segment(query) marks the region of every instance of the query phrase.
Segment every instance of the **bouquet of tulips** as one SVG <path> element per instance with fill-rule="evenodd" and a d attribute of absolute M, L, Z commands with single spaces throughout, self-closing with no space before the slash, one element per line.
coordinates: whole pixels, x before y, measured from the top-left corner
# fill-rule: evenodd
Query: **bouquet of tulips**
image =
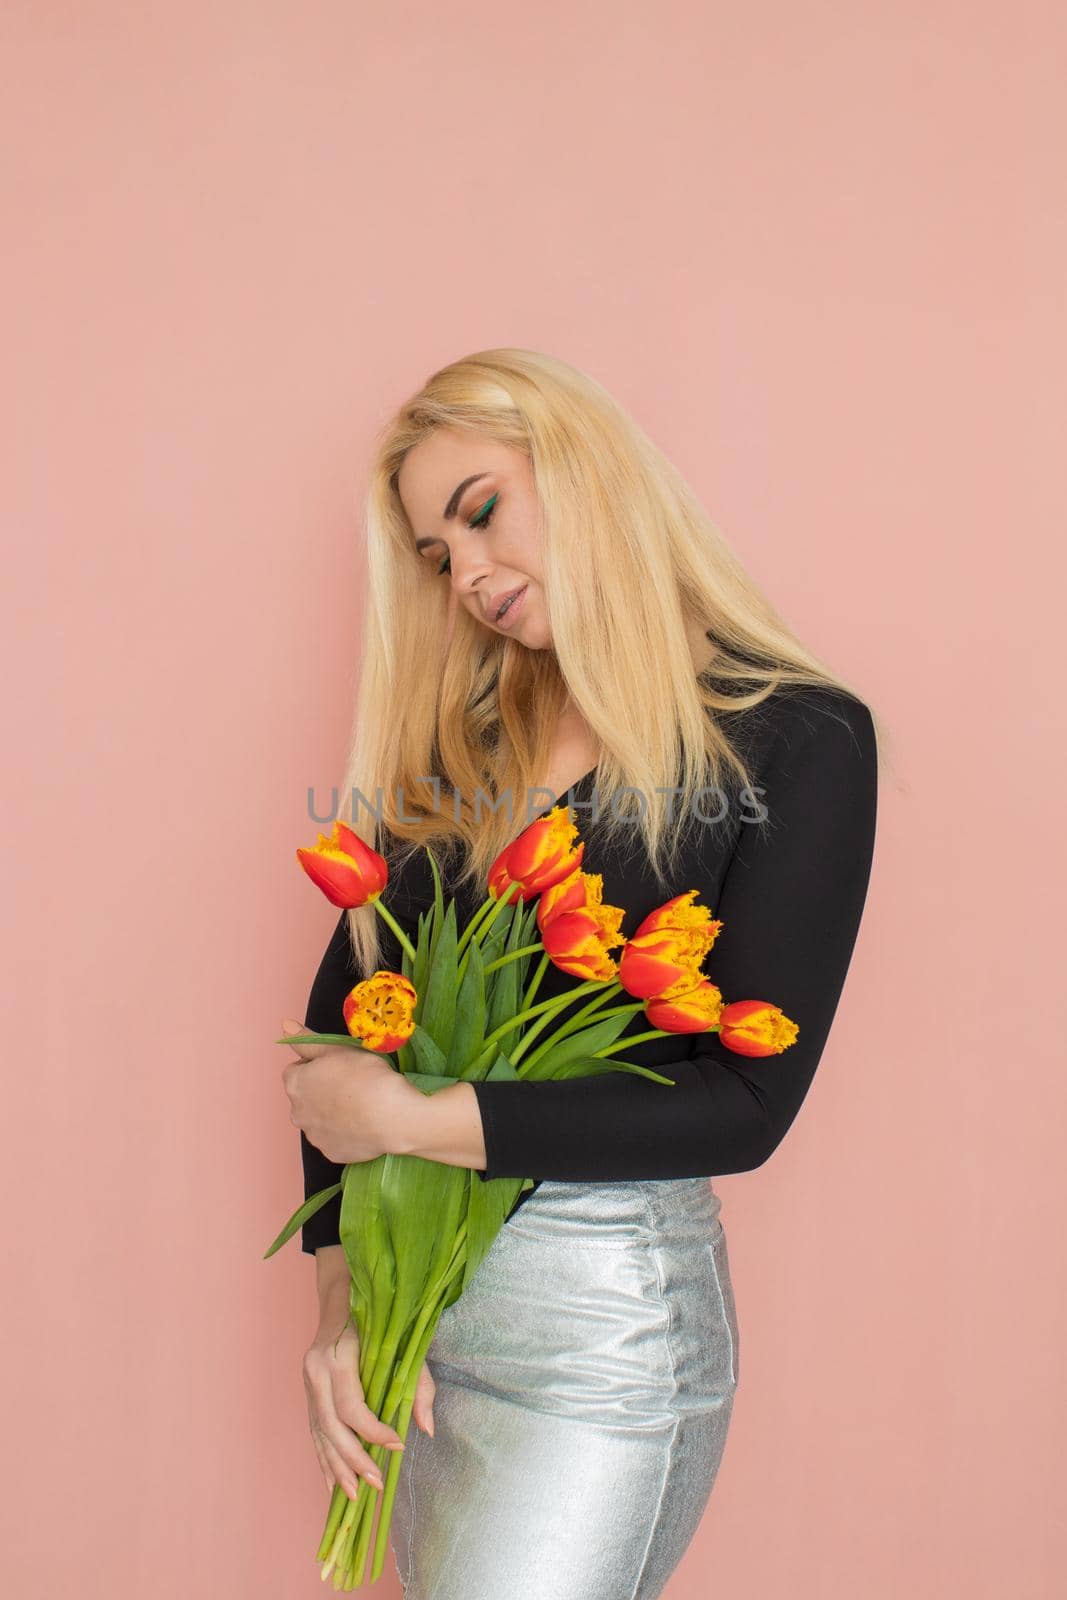
<path fill-rule="evenodd" d="M 398 1069 L 428 1095 L 459 1079 L 561 1079 L 621 1069 L 673 1087 L 673 1081 L 639 1064 L 615 1058 L 614 1052 L 666 1034 L 717 1031 L 726 1047 L 751 1057 L 781 1052 L 797 1039 L 798 1026 L 768 1001 L 728 1003 L 699 968 L 722 926 L 688 889 L 651 913 L 628 940 L 620 932 L 624 909 L 602 904 L 602 876 L 581 870 L 584 847 L 568 807 L 558 806 L 526 828 L 493 862 L 485 901 L 460 931 L 454 899 L 445 904 L 437 861 L 428 849 L 435 894 L 412 943 L 380 899 L 389 881 L 386 861 L 342 822 L 296 855 L 307 874 L 339 909 L 372 903 L 400 941 L 403 972 L 377 971 L 352 989 L 342 1004 L 348 1034 L 298 1037 L 391 1055 Z M 405 1154 L 345 1165 L 340 1182 L 311 1197 L 295 1212 L 263 1257 L 270 1257 L 326 1202 L 341 1192 L 340 1237 L 351 1276 L 351 1313 L 359 1338 L 359 1377 L 368 1407 L 405 1440 L 419 1374 L 442 1312 L 464 1292 L 522 1191 L 533 1186 L 534 1178 L 484 1180 L 471 1170 Z M 317 1557 L 334 1588 L 353 1589 L 378 1578 L 383 1569 L 402 1452 L 367 1446 L 385 1470 L 381 1492 L 361 1481 L 355 1499 L 335 1485 Z M 536 992 L 549 961 L 580 981 L 560 997 L 537 1002 Z M 653 1027 L 617 1042 L 632 1015 L 642 1010 Z M 563 1010 L 578 1003 L 577 1010 L 553 1027 Z M 526 971 L 533 956 L 540 957 L 531 979 Z M 623 991 L 632 1001 L 611 1004 Z"/>

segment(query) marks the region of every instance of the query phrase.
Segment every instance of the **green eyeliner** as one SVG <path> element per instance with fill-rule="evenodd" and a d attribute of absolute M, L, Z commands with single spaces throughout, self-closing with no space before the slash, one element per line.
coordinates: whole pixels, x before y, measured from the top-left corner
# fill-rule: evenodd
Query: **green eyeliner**
<path fill-rule="evenodd" d="M 475 525 L 480 517 L 492 508 L 498 496 L 499 490 L 483 505 L 471 520 L 471 526 Z"/>

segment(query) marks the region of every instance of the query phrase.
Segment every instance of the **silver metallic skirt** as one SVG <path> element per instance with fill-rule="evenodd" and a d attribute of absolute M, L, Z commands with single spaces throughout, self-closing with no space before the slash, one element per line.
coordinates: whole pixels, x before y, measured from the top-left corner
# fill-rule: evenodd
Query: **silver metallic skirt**
<path fill-rule="evenodd" d="M 613 1182 L 541 1182 L 499 1232 L 466 1293 L 443 1313 L 426 1359 L 436 1384 L 433 1437 L 411 1424 L 402 1460 L 390 1536 L 406 1600 L 656 1600 L 682 1557 L 705 1512 L 723 1453 L 738 1379 L 739 1336 L 719 1199 L 707 1178 Z"/>

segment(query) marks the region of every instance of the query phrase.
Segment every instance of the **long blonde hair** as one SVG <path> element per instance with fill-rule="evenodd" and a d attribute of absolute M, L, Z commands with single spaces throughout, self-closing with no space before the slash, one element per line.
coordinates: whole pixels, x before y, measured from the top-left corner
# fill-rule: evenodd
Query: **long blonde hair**
<path fill-rule="evenodd" d="M 600 384 L 560 359 L 518 348 L 480 351 L 441 368 L 400 408 L 379 434 L 366 503 L 367 584 L 355 721 L 343 786 L 342 816 L 370 846 L 387 850 L 394 869 L 424 844 L 455 863 L 454 884 L 480 879 L 527 819 L 483 801 L 476 817 L 474 796 L 524 795 L 548 767 L 557 722 L 569 694 L 602 751 L 595 778 L 605 836 L 636 827 L 668 897 L 684 888 L 666 879 L 679 838 L 664 789 L 677 787 L 676 815 L 687 816 L 697 790 L 747 785 L 753 778 L 728 733 L 729 717 L 757 705 L 782 684 L 851 688 L 804 647 L 751 579 L 679 471 Z M 415 535 L 398 494 L 398 472 L 407 452 L 436 428 L 467 429 L 524 452 L 531 462 L 539 502 L 543 582 L 553 648 L 539 651 L 485 628 L 461 606 L 449 634 L 448 590 L 414 548 Z M 353 949 L 366 974 L 380 962 L 378 916 L 370 906 L 348 913 Z M 691 642 L 697 624 L 712 647 L 710 664 L 699 671 Z M 638 812 L 622 803 L 625 789 L 640 791 Z"/>

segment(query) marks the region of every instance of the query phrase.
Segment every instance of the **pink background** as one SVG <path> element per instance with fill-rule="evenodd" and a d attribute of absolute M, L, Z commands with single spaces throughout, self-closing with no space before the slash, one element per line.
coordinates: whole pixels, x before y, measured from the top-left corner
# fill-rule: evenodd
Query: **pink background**
<path fill-rule="evenodd" d="M 299 1146 L 281 1086 L 280 1017 L 300 1010 L 335 917 L 295 866 L 294 846 L 312 839 L 305 797 L 338 781 L 349 716 L 360 586 L 356 531 L 369 438 L 392 406 L 436 366 L 480 347 L 513 343 L 562 355 L 607 384 L 689 476 L 740 554 L 805 640 L 864 692 L 893 732 L 867 916 L 831 1043 L 798 1124 L 767 1169 L 720 1180 L 744 1342 L 741 1384 L 720 1481 L 669 1597 L 1032 1600 L 1064 1592 L 1063 904 L 1048 878 L 1063 831 L 1063 11 L 1051 3 L 575 4 L 58 4 L 4 7 L 4 523 L 7 530 L 8 781 L 5 1391 L 0 1588 L 14 1596 L 288 1599 L 322 1594 L 314 1557 L 327 1498 L 307 1430 L 300 1360 L 315 1325 L 314 1264 L 296 1246 L 260 1259 L 300 1196 Z"/>

